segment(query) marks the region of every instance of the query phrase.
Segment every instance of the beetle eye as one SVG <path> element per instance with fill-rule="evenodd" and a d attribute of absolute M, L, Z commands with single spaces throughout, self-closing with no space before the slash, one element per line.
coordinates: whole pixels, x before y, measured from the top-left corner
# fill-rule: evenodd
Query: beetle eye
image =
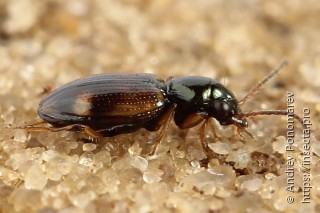
<path fill-rule="evenodd" d="M 234 111 L 230 105 L 224 101 L 220 100 L 218 100 L 213 103 L 213 108 L 215 116 L 216 119 L 219 120 L 220 123 L 225 123 L 230 121 L 234 113 Z"/>
<path fill-rule="evenodd" d="M 215 111 L 220 114 L 220 113 L 224 114 L 229 112 L 230 108 L 228 104 L 223 101 L 215 101 L 213 106 Z"/>

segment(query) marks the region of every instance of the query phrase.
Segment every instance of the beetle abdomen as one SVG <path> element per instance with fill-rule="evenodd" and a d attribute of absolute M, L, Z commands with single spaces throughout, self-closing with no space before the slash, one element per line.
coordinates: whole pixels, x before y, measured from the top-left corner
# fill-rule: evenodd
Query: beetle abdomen
<path fill-rule="evenodd" d="M 166 87 L 165 83 L 154 76 L 150 74 L 103 74 L 92 76 L 74 81 L 69 83 L 57 90 L 41 101 L 38 111 L 39 116 L 46 121 L 54 126 L 59 127 L 75 124 L 79 124 L 87 126 L 97 131 L 117 128 L 123 129 L 128 128 L 128 133 L 131 128 L 143 127 L 150 122 L 158 118 L 162 113 L 165 107 L 166 99 L 163 92 Z"/>

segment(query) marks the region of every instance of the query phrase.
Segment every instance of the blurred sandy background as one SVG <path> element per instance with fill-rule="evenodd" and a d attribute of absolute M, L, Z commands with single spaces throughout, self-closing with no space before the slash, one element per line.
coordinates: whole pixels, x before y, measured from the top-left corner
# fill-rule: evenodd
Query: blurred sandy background
<path fill-rule="evenodd" d="M 123 0 L 117 1 L 97 0 L 0 0 L 0 125 L 29 122 L 37 118 L 36 112 L 38 104 L 45 93 L 45 88 L 56 88 L 71 80 L 94 73 L 122 72 L 153 73 L 165 79 L 169 76 L 200 75 L 220 80 L 240 99 L 261 79 L 285 58 L 290 63 L 277 77 L 269 82 L 260 93 L 243 107 L 243 111 L 266 109 L 286 109 L 287 90 L 295 93 L 295 112 L 301 115 L 304 106 L 311 110 L 312 130 L 311 199 L 311 204 L 301 204 L 303 174 L 300 168 L 303 148 L 301 126 L 296 125 L 295 162 L 295 202 L 289 205 L 286 199 L 286 159 L 288 154 L 284 150 L 286 143 L 286 117 L 262 117 L 250 122 L 249 130 L 257 139 L 242 142 L 232 127 L 223 128 L 218 125 L 217 130 L 222 139 L 214 139 L 209 130 L 206 139 L 210 145 L 210 153 L 204 153 L 200 148 L 197 128 L 186 131 L 179 130 L 173 124 L 154 159 L 145 157 L 146 143 L 152 141 L 155 135 L 142 130 L 132 134 L 106 139 L 98 144 L 85 144 L 79 140 L 79 134 L 67 132 L 52 133 L 48 132 L 30 133 L 23 130 L 0 130 L 0 212 L 13 212 L 69 213 L 78 212 L 262 212 L 320 212 L 320 142 L 319 122 L 320 104 L 320 3 L 315 0 L 304 1 L 292 0 L 275 1 L 261 0 L 195 0 Z"/>

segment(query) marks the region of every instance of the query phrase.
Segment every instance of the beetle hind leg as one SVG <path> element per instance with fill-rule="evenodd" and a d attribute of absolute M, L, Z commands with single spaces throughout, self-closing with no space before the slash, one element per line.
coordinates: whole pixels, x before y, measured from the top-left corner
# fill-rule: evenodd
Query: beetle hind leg
<path fill-rule="evenodd" d="M 98 132 L 89 127 L 84 125 L 74 124 L 66 126 L 61 127 L 45 126 L 36 126 L 42 124 L 48 124 L 44 121 L 42 121 L 36 123 L 23 126 L 20 126 L 10 125 L 5 128 L 10 129 L 23 129 L 29 131 L 40 132 L 45 131 L 54 132 L 65 131 L 69 131 L 74 130 L 83 132 L 91 138 L 97 139 L 96 138 L 102 137 L 102 135 Z"/>

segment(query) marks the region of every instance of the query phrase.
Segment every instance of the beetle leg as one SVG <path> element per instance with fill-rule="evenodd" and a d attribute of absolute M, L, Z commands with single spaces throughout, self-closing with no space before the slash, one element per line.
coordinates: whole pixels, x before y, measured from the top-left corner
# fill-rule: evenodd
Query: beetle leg
<path fill-rule="evenodd" d="M 163 137 L 167 131 L 170 125 L 170 121 L 171 121 L 175 111 L 177 105 L 175 104 L 167 111 L 166 116 L 164 116 L 165 121 L 164 125 L 161 130 L 158 136 L 157 136 L 155 144 L 154 144 L 152 149 L 149 155 L 151 156 L 154 155 Z"/>
<path fill-rule="evenodd" d="M 87 126 L 83 125 L 75 124 L 67 126 L 64 127 L 58 128 L 53 127 L 49 128 L 49 130 L 54 132 L 59 131 L 68 131 L 74 129 L 79 129 L 83 131 L 90 139 L 96 139 L 100 137 L 104 137 L 100 133 Z"/>
<path fill-rule="evenodd" d="M 188 116 L 184 119 L 182 123 L 178 124 L 178 127 L 182 129 L 190 128 L 195 126 L 203 122 L 199 130 L 200 140 L 203 150 L 206 150 L 207 145 L 204 138 L 205 138 L 205 131 L 209 121 L 209 117 L 208 117 L 207 113 L 199 112 L 198 113 L 194 113 Z M 202 121 L 205 120 L 204 122 Z"/>
<path fill-rule="evenodd" d="M 3 127 L 6 129 L 30 129 L 30 130 L 35 127 L 35 128 L 39 128 L 36 126 L 40 124 L 44 124 L 48 123 L 42 120 L 38 120 L 37 118 L 36 122 L 29 124 L 25 124 L 22 126 L 18 126 L 14 124 L 9 124 L 6 126 Z"/>
<path fill-rule="evenodd" d="M 73 129 L 73 125 L 68 126 L 64 127 L 53 127 L 37 126 L 33 126 L 42 123 L 37 123 L 33 125 L 19 126 L 15 126 L 11 125 L 8 127 L 6 128 L 11 129 L 23 129 L 29 131 L 34 131 L 38 132 L 43 131 L 48 131 L 55 132 L 67 130 L 66 131 Z"/>
<path fill-rule="evenodd" d="M 208 118 L 210 119 L 209 124 L 211 129 L 214 136 L 214 137 L 219 139 L 220 138 L 217 133 L 216 130 L 215 125 L 212 120 L 212 118 Z"/>
<path fill-rule="evenodd" d="M 254 137 L 250 132 L 243 128 L 239 127 L 236 128 L 238 133 L 243 141 L 245 141 L 245 139 L 244 134 L 248 135 L 251 139 L 254 139 Z"/>
<path fill-rule="evenodd" d="M 200 112 L 198 113 L 194 113 L 188 116 L 184 119 L 182 123 L 178 124 L 178 127 L 181 129 L 185 129 L 190 128 L 196 126 L 202 122 L 203 120 L 207 120 L 207 113 L 204 113 Z"/>
<path fill-rule="evenodd" d="M 203 150 L 204 151 L 206 150 L 207 146 L 207 144 L 205 140 L 205 132 L 207 125 L 209 121 L 209 119 L 206 119 L 201 126 L 199 130 L 200 140 Z"/>
<path fill-rule="evenodd" d="M 101 136 L 103 135 L 89 127 L 85 126 L 83 128 L 84 133 L 88 135 L 88 136 L 93 138 L 94 139 L 101 137 L 103 137 Z"/>
<path fill-rule="evenodd" d="M 88 126 L 76 124 L 70 125 L 63 127 L 52 127 L 38 126 L 34 126 L 43 123 L 47 123 L 45 122 L 40 122 L 34 124 L 23 126 L 10 126 L 7 128 L 20 129 L 24 129 L 28 131 L 48 131 L 52 132 L 65 131 L 69 131 L 75 129 L 77 130 L 81 130 L 90 137 L 95 138 L 101 137 L 102 135 L 89 127 Z"/>

